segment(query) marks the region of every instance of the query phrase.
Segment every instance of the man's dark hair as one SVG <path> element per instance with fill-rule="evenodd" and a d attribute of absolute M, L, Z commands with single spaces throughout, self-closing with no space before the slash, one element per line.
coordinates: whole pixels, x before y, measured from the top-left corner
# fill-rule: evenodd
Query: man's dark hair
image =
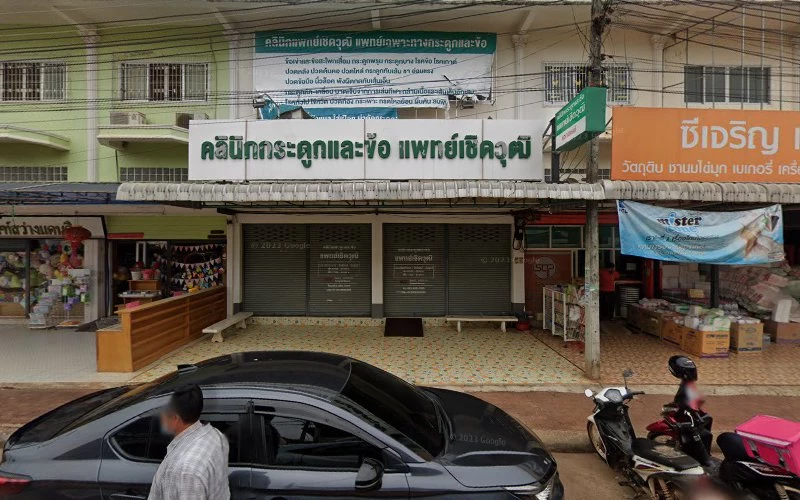
<path fill-rule="evenodd" d="M 614 268 L 615 266 L 614 262 L 608 261 L 606 263 L 606 268 Z"/>
<path fill-rule="evenodd" d="M 203 409 L 203 395 L 199 386 L 195 385 L 189 385 L 178 388 L 173 393 L 168 404 L 169 410 L 178 415 L 184 423 L 192 424 L 198 421 Z"/>

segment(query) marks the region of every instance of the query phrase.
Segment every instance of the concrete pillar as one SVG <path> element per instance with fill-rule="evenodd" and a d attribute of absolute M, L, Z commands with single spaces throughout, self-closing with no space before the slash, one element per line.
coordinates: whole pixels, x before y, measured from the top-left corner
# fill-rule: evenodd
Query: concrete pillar
<path fill-rule="evenodd" d="M 238 32 L 230 31 L 225 34 L 229 45 L 229 60 L 228 64 L 229 68 L 229 87 L 230 91 L 229 102 L 229 119 L 238 119 L 238 113 L 239 79 L 239 51 L 240 45 Z"/>
<path fill-rule="evenodd" d="M 243 265 L 242 226 L 235 214 L 228 223 L 227 244 L 227 259 L 228 273 L 227 277 L 228 289 L 229 313 L 241 311 L 243 299 L 243 292 L 242 288 L 243 280 Z"/>
<path fill-rule="evenodd" d="M 372 318 L 384 318 L 383 279 L 383 223 L 379 220 L 371 222 L 372 250 L 372 268 L 371 272 L 372 286 Z"/>
<path fill-rule="evenodd" d="M 524 260 L 525 256 L 523 247 L 514 250 L 513 246 L 511 251 L 512 255 L 511 292 L 513 312 L 523 312 L 525 307 L 525 267 Z M 511 225 L 512 241 L 517 242 L 513 239 L 515 230 L 515 226 Z"/>
<path fill-rule="evenodd" d="M 663 107 L 664 103 L 664 96 L 663 63 L 664 37 L 655 35 L 651 38 L 652 44 L 652 57 L 651 55 L 652 64 L 651 68 L 652 86 L 651 92 L 653 105 Z"/>
<path fill-rule="evenodd" d="M 793 49 L 793 59 L 796 61 L 794 74 L 797 76 L 791 80 L 792 89 L 786 93 L 791 96 L 800 95 L 800 37 L 794 40 Z M 800 100 L 795 100 L 795 101 L 792 107 L 796 110 L 800 110 Z"/>
<path fill-rule="evenodd" d="M 86 69 L 85 73 L 86 87 L 86 100 L 87 106 L 86 110 L 87 158 L 87 168 L 85 179 L 89 182 L 99 182 L 98 143 L 97 137 L 98 131 L 98 55 L 97 45 L 99 38 L 94 30 L 87 30 L 82 33 L 86 49 Z"/>
<path fill-rule="evenodd" d="M 515 84 L 516 90 L 515 94 L 516 102 L 515 104 L 514 119 L 523 119 L 524 94 L 520 90 L 523 86 L 524 81 L 522 67 L 523 69 L 524 49 L 528 39 L 527 35 L 521 34 L 512 35 L 511 39 L 514 46 L 515 64 Z"/>
<path fill-rule="evenodd" d="M 105 287 L 107 282 L 106 277 L 105 246 L 105 240 L 93 239 L 83 241 L 84 258 L 83 256 L 83 268 L 91 270 L 89 287 L 90 301 L 84 305 L 84 322 L 90 322 L 99 318 L 104 315 L 105 311 L 106 292 Z"/>

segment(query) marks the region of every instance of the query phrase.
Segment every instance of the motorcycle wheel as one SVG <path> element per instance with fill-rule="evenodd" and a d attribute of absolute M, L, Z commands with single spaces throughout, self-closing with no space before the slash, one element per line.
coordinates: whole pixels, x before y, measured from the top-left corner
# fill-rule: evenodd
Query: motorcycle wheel
<path fill-rule="evenodd" d="M 593 422 L 589 421 L 587 424 L 587 433 L 592 447 L 596 453 L 603 461 L 608 462 L 607 455 L 607 451 L 604 443 L 597 427 Z"/>
<path fill-rule="evenodd" d="M 675 446 L 675 441 L 673 437 L 667 434 L 655 431 L 647 433 L 647 439 L 655 442 L 656 444 L 670 446 Z"/>

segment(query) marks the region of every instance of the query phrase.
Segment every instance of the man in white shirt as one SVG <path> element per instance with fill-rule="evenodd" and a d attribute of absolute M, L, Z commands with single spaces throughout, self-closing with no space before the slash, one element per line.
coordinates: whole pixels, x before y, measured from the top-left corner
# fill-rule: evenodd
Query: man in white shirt
<path fill-rule="evenodd" d="M 166 456 L 156 472 L 149 495 L 148 500 L 229 500 L 228 465 L 229 444 L 225 436 L 212 426 L 200 423 L 199 419 L 203 409 L 203 397 L 201 389 L 195 384 L 176 390 L 161 413 L 161 427 L 163 432 L 174 437 L 168 447 Z"/>

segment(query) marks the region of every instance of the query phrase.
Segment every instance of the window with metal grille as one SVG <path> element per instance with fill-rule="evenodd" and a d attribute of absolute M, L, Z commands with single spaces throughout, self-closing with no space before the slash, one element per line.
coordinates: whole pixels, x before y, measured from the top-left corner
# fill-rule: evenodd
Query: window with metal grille
<path fill-rule="evenodd" d="M 208 99 L 208 64 L 201 63 L 122 63 L 120 69 L 120 95 L 122 100 L 157 101 L 203 101 Z"/>
<path fill-rule="evenodd" d="M 64 182 L 68 181 L 68 167 L 64 166 L 23 167 L 19 166 L 0 166 L 0 181 L 5 182 L 22 182 L 26 181 L 37 182 Z"/>
<path fill-rule="evenodd" d="M 180 167 L 122 167 L 120 170 L 120 182 L 184 182 L 188 180 L 188 169 Z"/>
<path fill-rule="evenodd" d="M 544 68 L 545 76 L 545 101 L 550 104 L 565 103 L 571 100 L 589 83 L 590 77 L 589 67 L 583 64 L 565 63 L 546 63 Z M 630 104 L 631 86 L 630 67 L 625 64 L 613 64 L 604 66 L 602 73 L 602 85 L 608 88 L 607 101 L 613 104 Z"/>
<path fill-rule="evenodd" d="M 719 102 L 742 103 L 771 103 L 771 72 L 770 67 L 750 66 L 735 66 L 731 67 L 717 66 L 686 65 L 684 69 L 684 102 L 689 103 L 710 103 Z"/>
<path fill-rule="evenodd" d="M 5 101 L 47 101 L 62 100 L 66 98 L 66 64 L 57 62 L 0 62 L 0 100 Z"/>

